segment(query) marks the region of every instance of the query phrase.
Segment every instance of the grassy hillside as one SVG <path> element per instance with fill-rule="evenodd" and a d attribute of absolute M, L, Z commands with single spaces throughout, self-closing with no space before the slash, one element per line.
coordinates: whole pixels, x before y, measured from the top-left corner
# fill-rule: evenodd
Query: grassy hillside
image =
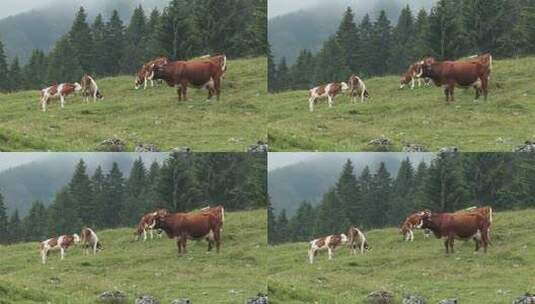
<path fill-rule="evenodd" d="M 176 147 L 189 147 L 194 151 L 245 151 L 248 146 L 266 138 L 266 117 L 263 105 L 266 92 L 266 58 L 257 58 L 229 61 L 229 70 L 223 82 L 221 101 L 206 102 L 207 91 L 189 88 L 189 101 L 178 103 L 176 89 L 164 85 L 154 89 L 134 90 L 134 76 L 124 76 L 97 80 L 105 99 L 97 104 L 85 104 L 80 96 L 72 96 L 66 100 L 66 109 L 60 110 L 58 102 L 54 102 L 46 114 L 39 110 L 39 90 L 0 95 L 0 151 L 28 151 L 41 150 L 64 151 L 94 151 L 96 146 L 104 140 L 115 136 L 127 142 L 127 150 L 133 150 L 136 142 L 156 144 L 162 151 L 170 150 Z"/>
<path fill-rule="evenodd" d="M 491 234 L 493 244 L 487 254 L 474 254 L 473 242 L 457 241 L 455 247 L 457 253 L 447 256 L 444 251 L 443 242 L 434 238 L 424 239 L 421 232 L 415 233 L 415 241 L 411 243 L 404 242 L 397 229 L 374 230 L 366 233 L 372 250 L 364 256 L 351 256 L 348 248 L 339 248 L 333 261 L 327 261 L 326 251 L 319 254 L 314 265 L 309 265 L 307 258 L 308 243 L 300 243 L 269 247 L 270 276 L 268 281 L 271 303 L 362 303 L 368 293 L 382 289 L 395 293 L 397 302 L 401 304 L 401 298 L 404 293 L 419 294 L 425 297 L 429 303 L 438 303 L 440 299 L 456 297 L 462 304 L 501 303 L 511 303 L 514 298 L 528 291 L 535 292 L 535 277 L 532 272 L 535 261 L 535 237 L 532 233 L 535 229 L 535 210 L 524 211 L 496 213 Z"/>
<path fill-rule="evenodd" d="M 424 145 L 429 151 L 435 151 L 446 146 L 456 146 L 462 151 L 511 151 L 513 147 L 535 137 L 535 128 L 532 123 L 535 118 L 535 86 L 533 74 L 535 67 L 535 58 L 495 61 L 488 100 L 475 103 L 473 90 L 456 89 L 456 102 L 446 105 L 443 89 L 437 87 L 411 90 L 407 88 L 403 90 L 399 90 L 399 76 L 391 76 L 365 80 L 372 98 L 365 104 L 350 104 L 348 96 L 339 96 L 334 109 L 328 109 L 325 100 L 317 106 L 314 113 L 308 113 L 308 91 L 297 91 L 270 95 L 268 102 L 270 150 L 279 151 L 319 150 L 324 151 L 370 151 L 369 141 L 384 135 L 394 142 L 393 151 L 400 151 L 403 145 L 407 143 Z"/>
<path fill-rule="evenodd" d="M 188 255 L 178 256 L 175 242 L 166 237 L 160 240 L 143 242 L 133 242 L 133 229 L 119 229 L 98 232 L 103 242 L 104 250 L 95 257 L 84 256 L 79 248 L 74 248 L 67 252 L 66 260 L 60 262 L 58 254 L 52 254 L 49 259 L 49 263 L 44 266 L 40 263 L 37 242 L 10 246 L 0 246 L 0 303 L 95 303 L 97 295 L 104 291 L 117 289 L 127 293 L 131 304 L 136 295 L 147 294 L 155 296 L 163 303 L 169 303 L 175 298 L 188 297 L 195 303 L 244 303 L 246 299 L 266 290 L 266 210 L 247 212 L 228 213 L 226 217 L 221 254 L 206 253 L 207 246 L 205 241 L 200 242 L 190 241 Z M 53 285 L 50 280 L 55 277 L 60 279 L 59 285 Z"/>

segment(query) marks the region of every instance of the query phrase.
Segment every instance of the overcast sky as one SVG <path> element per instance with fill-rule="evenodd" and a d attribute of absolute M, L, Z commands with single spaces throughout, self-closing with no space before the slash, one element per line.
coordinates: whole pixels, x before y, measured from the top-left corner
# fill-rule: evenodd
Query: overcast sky
<path fill-rule="evenodd" d="M 0 0 L 0 19 L 5 17 L 23 12 L 28 11 L 34 8 L 41 7 L 56 0 L 18 0 L 14 1 L 4 0 Z"/>

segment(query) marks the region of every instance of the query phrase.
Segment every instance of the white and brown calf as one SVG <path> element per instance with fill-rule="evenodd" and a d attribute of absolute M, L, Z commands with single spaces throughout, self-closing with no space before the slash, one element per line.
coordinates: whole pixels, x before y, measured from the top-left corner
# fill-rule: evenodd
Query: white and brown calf
<path fill-rule="evenodd" d="M 344 82 L 339 83 L 330 83 L 326 85 L 319 86 L 314 88 L 309 91 L 309 108 L 310 112 L 314 112 L 314 105 L 318 100 L 323 99 L 328 99 L 329 108 L 332 108 L 334 102 L 337 95 L 344 92 L 348 90 L 349 88 L 348 84 Z"/>
<path fill-rule="evenodd" d="M 101 100 L 103 99 L 103 95 L 102 95 L 94 78 L 89 75 L 85 74 L 87 75 L 84 75 L 81 81 L 82 92 L 82 96 L 85 97 L 85 101 L 89 103 L 89 98 L 92 97 L 94 102 L 98 101 L 97 100 L 97 99 Z"/>
<path fill-rule="evenodd" d="M 351 226 L 348 230 L 347 236 L 348 236 L 349 245 L 352 250 L 353 255 L 356 255 L 357 251 L 358 249 L 362 255 L 366 249 L 367 252 L 370 249 L 366 238 L 364 234 L 357 228 L 353 226 Z"/>
<path fill-rule="evenodd" d="M 150 213 L 146 214 L 141 218 L 139 222 L 136 230 L 134 233 L 136 237 L 136 242 L 140 237 L 142 233 L 143 235 L 143 241 L 147 241 L 147 232 L 151 233 L 150 234 L 150 238 L 153 239 L 154 237 L 155 223 L 156 225 L 155 218 L 159 211 L 157 211 Z M 162 234 L 157 229 L 157 234 L 158 238 L 162 238 Z"/>
<path fill-rule="evenodd" d="M 72 83 L 61 83 L 63 84 L 55 85 L 51 86 L 40 91 L 40 95 L 41 97 L 40 101 L 42 108 L 43 112 L 46 112 L 47 106 L 51 99 L 55 99 L 59 98 L 61 103 L 61 108 L 64 108 L 65 101 L 65 97 L 73 93 L 81 91 L 83 89 L 79 83 L 70 84 Z"/>
<path fill-rule="evenodd" d="M 334 250 L 338 247 L 347 243 L 349 238 L 344 234 L 339 235 L 331 235 L 324 237 L 319 238 L 314 240 L 309 243 L 309 249 L 308 254 L 310 263 L 313 264 L 315 257 L 319 251 L 323 250 L 327 250 L 329 259 L 330 260 L 333 258 Z"/>
<path fill-rule="evenodd" d="M 354 74 L 349 77 L 348 83 L 350 91 L 350 95 L 353 103 L 356 103 L 358 98 L 360 97 L 361 103 L 364 102 L 364 98 L 369 98 L 369 93 L 364 82 L 359 77 Z"/>
<path fill-rule="evenodd" d="M 80 241 L 80 237 L 76 234 L 71 235 L 62 235 L 58 237 L 49 239 L 44 241 L 40 243 L 40 251 L 42 262 L 42 264 L 46 264 L 48 256 L 51 251 L 60 251 L 61 260 L 64 260 L 65 252 L 70 246 L 78 244 Z"/>
<path fill-rule="evenodd" d="M 94 256 L 97 252 L 103 249 L 100 241 L 97 235 L 92 229 L 88 227 L 84 227 L 81 231 L 80 235 L 81 237 L 81 245 L 85 255 L 89 254 L 89 250 L 92 250 Z"/>

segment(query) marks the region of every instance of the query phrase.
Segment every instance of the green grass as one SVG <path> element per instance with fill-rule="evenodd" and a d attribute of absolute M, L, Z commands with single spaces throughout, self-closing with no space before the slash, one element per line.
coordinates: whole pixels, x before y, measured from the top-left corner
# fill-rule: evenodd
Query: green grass
<path fill-rule="evenodd" d="M 373 230 L 366 233 L 372 250 L 364 255 L 352 256 L 348 248 L 338 248 L 332 261 L 328 261 L 326 252 L 321 252 L 312 266 L 307 261 L 308 243 L 298 243 L 269 247 L 269 287 L 270 303 L 353 303 L 364 303 L 365 296 L 373 291 L 384 289 L 395 294 L 397 303 L 401 303 L 402 294 L 418 294 L 425 297 L 430 304 L 446 298 L 458 298 L 461 304 L 472 304 L 511 303 L 513 299 L 528 291 L 535 292 L 535 278 L 533 274 L 535 237 L 535 209 L 527 211 L 496 213 L 491 231 L 492 244 L 487 254 L 479 253 L 475 255 L 473 241 L 465 242 L 457 241 L 455 245 L 456 253 L 449 255 L 445 254 L 443 242 L 434 238 L 424 239 L 422 232 L 417 232 L 413 243 L 403 241 L 398 229 Z"/>
<path fill-rule="evenodd" d="M 411 90 L 407 88 L 399 90 L 399 76 L 365 79 L 372 98 L 365 103 L 351 104 L 348 96 L 338 96 L 334 109 L 329 109 L 325 100 L 316 106 L 314 114 L 308 112 L 308 92 L 303 90 L 269 95 L 267 102 L 269 121 L 268 131 L 271 151 L 301 151 L 305 150 L 334 151 L 370 151 L 369 141 L 384 135 L 393 141 L 392 151 L 400 151 L 403 145 L 408 143 L 424 145 L 429 151 L 435 151 L 446 146 L 456 146 L 462 151 L 510 151 L 527 140 L 535 138 L 535 78 L 532 73 L 535 68 L 535 57 L 510 60 L 495 60 L 492 73 L 488 101 L 474 102 L 474 90 L 455 89 L 456 101 L 446 105 L 443 89 L 435 87 Z"/>
<path fill-rule="evenodd" d="M 97 232 L 103 242 L 104 250 L 95 257 L 83 255 L 80 248 L 70 248 L 64 261 L 60 261 L 58 253 L 51 254 L 48 263 L 43 266 L 40 261 L 37 242 L 7 246 L 0 246 L 0 303 L 94 303 L 98 295 L 105 291 L 118 289 L 128 294 L 130 304 L 137 295 L 148 294 L 155 296 L 163 303 L 169 303 L 174 299 L 184 297 L 190 298 L 193 303 L 244 303 L 246 299 L 254 296 L 259 292 L 266 292 L 267 265 L 266 240 L 266 210 L 228 213 L 225 220 L 222 249 L 220 254 L 206 252 L 207 245 L 205 241 L 190 241 L 187 254 L 178 257 L 176 243 L 165 236 L 162 240 L 133 242 L 133 228 L 110 230 Z M 54 276 L 61 280 L 59 286 L 52 285 L 50 281 Z"/>
<path fill-rule="evenodd" d="M 80 96 L 72 96 L 67 99 L 65 109 L 60 109 L 58 100 L 52 103 L 47 114 L 39 110 L 39 90 L 21 92 L 10 94 L 0 94 L 0 151 L 94 151 L 97 145 L 104 140 L 115 136 L 127 142 L 127 149 L 132 152 L 136 142 L 156 144 L 163 152 L 178 147 L 189 147 L 194 151 L 245 151 L 248 146 L 260 140 L 266 140 L 266 118 L 264 106 L 264 99 L 267 94 L 266 83 L 266 58 L 260 58 L 229 61 L 229 70 L 223 82 L 221 100 L 208 102 L 206 90 L 188 89 L 189 101 L 178 103 L 176 89 L 163 85 L 154 89 L 134 90 L 134 76 L 124 76 L 97 80 L 105 99 L 97 104 L 85 104 Z"/>

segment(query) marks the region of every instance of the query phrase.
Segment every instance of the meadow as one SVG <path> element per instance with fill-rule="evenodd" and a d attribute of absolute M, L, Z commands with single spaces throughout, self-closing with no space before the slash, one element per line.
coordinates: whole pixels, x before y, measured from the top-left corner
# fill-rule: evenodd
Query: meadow
<path fill-rule="evenodd" d="M 526 141 L 535 139 L 535 128 L 532 123 L 535 119 L 535 78 L 532 73 L 535 68 L 535 57 L 504 60 L 494 60 L 490 84 L 488 101 L 481 100 L 474 103 L 474 89 L 467 90 L 456 88 L 455 93 L 456 101 L 447 105 L 442 89 L 437 87 L 409 89 L 400 89 L 400 76 L 392 76 L 364 79 L 371 96 L 367 103 L 352 104 L 346 94 L 337 97 L 334 108 L 329 109 L 325 100 L 316 106 L 314 114 L 308 111 L 308 91 L 292 91 L 269 95 L 266 99 L 269 123 L 268 132 L 271 151 L 374 151 L 374 147 L 368 144 L 372 140 L 384 136 L 393 141 L 389 151 L 401 151 L 403 146 L 407 144 L 423 145 L 427 151 L 436 151 L 444 147 L 458 147 L 460 151 L 470 152 L 481 151 L 504 151 L 509 152 Z"/>
<path fill-rule="evenodd" d="M 72 248 L 68 250 L 65 260 L 60 261 L 58 253 L 51 254 L 46 265 L 41 264 L 37 242 L 26 243 L 0 247 L 0 303 L 95 303 L 98 295 L 105 291 L 120 290 L 128 295 L 128 303 L 133 303 L 136 296 L 149 294 L 157 298 L 163 303 L 169 303 L 176 298 L 189 298 L 194 303 L 243 303 L 260 292 L 266 293 L 267 260 L 266 245 L 266 209 L 241 212 L 230 212 L 226 214 L 223 235 L 223 242 L 220 254 L 213 252 L 207 253 L 207 243 L 203 241 L 190 241 L 187 254 L 179 256 L 175 242 L 165 236 L 161 239 L 144 241 L 133 241 L 133 228 L 116 229 L 97 232 L 105 248 L 95 256 L 84 256 L 80 248 Z"/>
<path fill-rule="evenodd" d="M 156 88 L 134 90 L 134 76 L 122 76 L 110 78 L 96 79 L 104 97 L 103 101 L 87 104 L 83 101 L 81 96 L 68 96 L 65 109 L 60 109 L 59 102 L 54 100 L 46 114 L 39 110 L 39 89 L 8 94 L 0 94 L 0 151 L 95 151 L 102 141 L 114 137 L 126 142 L 126 151 L 133 151 L 137 143 L 154 144 L 162 151 L 169 151 L 178 147 L 188 147 L 196 152 L 213 151 L 242 152 L 260 140 L 266 141 L 266 117 L 264 107 L 264 100 L 267 94 L 266 57 L 249 59 L 229 60 L 229 69 L 223 81 L 221 101 L 207 101 L 207 91 L 193 88 L 188 89 L 189 102 L 178 102 L 176 90 L 163 84 Z"/>
<path fill-rule="evenodd" d="M 365 303 L 366 296 L 372 291 L 385 290 L 395 294 L 395 303 L 401 303 L 403 294 L 420 295 L 427 299 L 428 303 L 436 303 L 445 298 L 457 298 L 461 304 L 478 304 L 511 303 L 513 299 L 527 292 L 535 293 L 535 278 L 533 274 L 535 237 L 535 210 L 520 211 L 495 213 L 491 234 L 492 243 L 487 254 L 474 253 L 474 241 L 456 241 L 454 254 L 446 255 L 442 241 L 432 237 L 425 240 L 422 231 L 415 232 L 415 242 L 404 242 L 398 228 L 390 228 L 365 232 L 372 250 L 363 255 L 352 256 L 348 248 L 344 247 L 338 248 L 332 261 L 328 261 L 326 252 L 319 253 L 313 265 L 308 263 L 307 253 L 308 243 L 295 243 L 268 247 L 269 275 L 268 280 L 270 303 L 296 304 L 301 303 Z"/>

